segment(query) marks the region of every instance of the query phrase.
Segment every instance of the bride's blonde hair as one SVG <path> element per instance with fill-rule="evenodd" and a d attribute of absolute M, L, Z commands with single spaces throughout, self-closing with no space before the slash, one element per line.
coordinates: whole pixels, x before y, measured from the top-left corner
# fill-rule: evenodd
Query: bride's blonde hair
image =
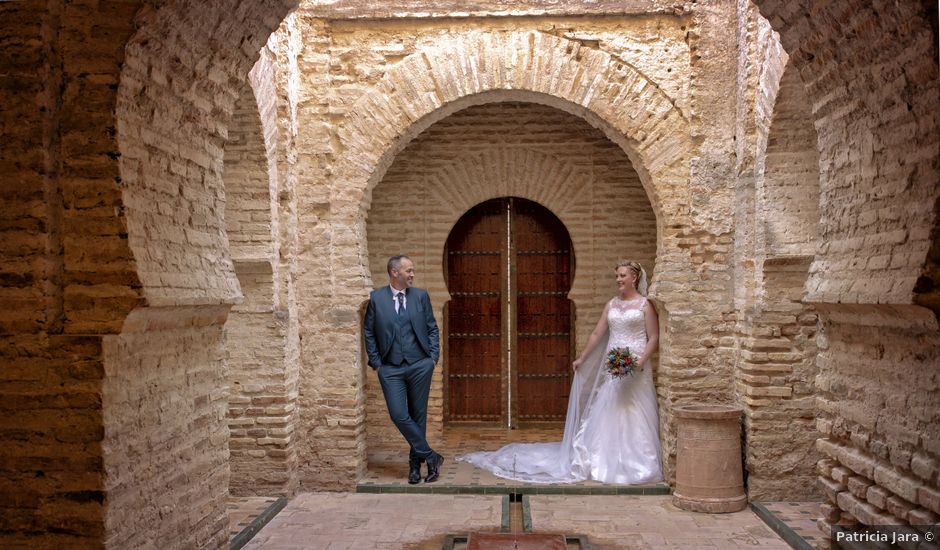
<path fill-rule="evenodd" d="M 642 265 L 635 261 L 622 259 L 616 265 L 614 269 L 615 271 L 621 267 L 626 267 L 632 271 L 636 279 L 633 286 L 637 286 L 639 283 L 641 275 L 643 272 Z"/>

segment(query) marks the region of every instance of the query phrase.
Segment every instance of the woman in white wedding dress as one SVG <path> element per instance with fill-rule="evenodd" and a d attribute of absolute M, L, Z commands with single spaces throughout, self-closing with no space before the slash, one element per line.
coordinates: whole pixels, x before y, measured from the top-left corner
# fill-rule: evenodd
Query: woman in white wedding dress
<path fill-rule="evenodd" d="M 590 479 L 613 484 L 636 484 L 662 481 L 657 403 L 649 359 L 658 347 L 658 318 L 654 307 L 646 298 L 646 274 L 638 262 L 620 261 L 615 269 L 619 295 L 609 301 L 582 354 L 572 365 L 575 371 L 570 394 L 563 441 L 548 443 L 514 443 L 492 452 L 476 452 L 457 457 L 457 461 L 468 462 L 504 478 L 536 483 L 565 483 Z M 606 352 L 614 347 L 628 347 L 639 360 L 637 370 L 631 375 L 616 379 L 605 372 Z"/>

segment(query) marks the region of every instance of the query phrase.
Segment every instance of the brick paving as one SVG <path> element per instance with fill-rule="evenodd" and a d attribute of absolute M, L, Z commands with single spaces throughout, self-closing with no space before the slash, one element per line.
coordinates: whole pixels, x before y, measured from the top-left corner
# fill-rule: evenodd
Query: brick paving
<path fill-rule="evenodd" d="M 310 493 L 298 495 L 244 547 L 264 550 L 385 548 L 440 549 L 447 534 L 464 534 L 472 530 L 499 531 L 502 523 L 502 493 L 526 491 L 533 531 L 588 536 L 594 548 L 671 548 L 791 548 L 750 509 L 731 514 L 702 514 L 683 511 L 673 506 L 669 495 L 536 494 L 524 484 L 498 478 L 469 464 L 456 463 L 454 456 L 472 450 L 491 450 L 513 441 L 534 442 L 560 440 L 562 426 L 547 427 L 519 430 L 470 427 L 451 428 L 435 447 L 447 457 L 439 482 L 408 487 L 404 477 L 407 471 L 406 450 L 399 447 L 370 450 L 368 475 L 360 482 L 359 493 Z M 767 510 L 818 549 L 822 534 L 815 526 L 819 503 L 784 503 L 764 503 Z M 230 515 L 233 533 L 259 512 L 266 499 L 231 500 Z M 538 486 L 539 493 L 562 489 L 574 494 L 611 489 L 594 481 L 560 486 Z M 447 494 L 403 494 L 395 491 L 423 489 Z M 453 494 L 485 490 L 488 494 Z M 379 489 L 388 493 L 361 492 Z M 518 528 L 519 522 L 506 522 Z"/>
<path fill-rule="evenodd" d="M 440 550 L 447 534 L 474 531 L 500 531 L 503 497 L 496 495 L 455 495 L 316 493 L 306 493 L 297 496 L 266 526 L 246 545 L 245 549 L 284 550 L 307 549 L 347 550 L 358 549 L 400 549 Z"/>
<path fill-rule="evenodd" d="M 229 497 L 227 505 L 229 524 L 230 538 L 234 537 L 248 527 L 251 521 L 258 517 L 269 507 L 274 504 L 277 499 L 276 497 Z"/>
<path fill-rule="evenodd" d="M 259 550 L 402 548 L 406 549 L 439 550 L 448 534 L 464 534 L 470 531 L 499 531 L 501 520 L 501 497 L 494 495 L 451 495 L 308 493 L 299 495 L 250 541 L 244 548 Z M 585 535 L 595 549 L 709 549 L 760 548 L 785 550 L 791 548 L 750 510 L 729 514 L 705 514 L 682 511 L 672 506 L 670 496 L 620 495 L 532 495 L 529 504 L 533 532 Z"/>

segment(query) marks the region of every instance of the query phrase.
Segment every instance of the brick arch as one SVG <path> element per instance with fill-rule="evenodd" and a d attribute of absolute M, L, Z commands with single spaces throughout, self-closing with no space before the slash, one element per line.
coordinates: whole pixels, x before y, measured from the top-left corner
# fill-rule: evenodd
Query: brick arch
<path fill-rule="evenodd" d="M 265 68 L 273 71 L 270 60 L 261 59 L 243 83 L 234 106 L 224 145 L 222 184 L 224 192 L 223 217 L 232 261 L 273 261 L 278 230 L 274 212 L 277 189 L 276 137 L 277 127 L 273 83 L 252 77 Z"/>
<path fill-rule="evenodd" d="M 225 310 L 212 306 L 224 298 L 181 292 L 183 307 L 170 316 L 167 309 L 145 307 L 174 301 L 158 288 L 211 287 L 200 280 L 218 250 L 211 249 L 200 269 L 190 270 L 173 252 L 175 242 L 200 239 L 198 216 L 162 199 L 183 193 L 197 198 L 205 153 L 219 160 L 218 133 L 224 132 L 224 112 L 205 108 L 215 86 L 233 90 L 232 79 L 243 80 L 265 38 L 297 2 L 133 2 L 68 6 L 64 4 L 7 3 L 3 10 L 5 20 L 21 25 L 9 35 L 3 73 L 18 82 L 4 112 L 13 113 L 4 145 L 3 161 L 21 173 L 8 179 L 17 190 L 10 208 L 27 222 L 19 224 L 36 248 L 35 275 L 16 285 L 31 290 L 5 322 L 14 324 L 15 373 L 29 384 L 27 392 L 12 400 L 11 424 L 23 430 L 2 459 L 12 467 L 2 497 L 20 507 L 0 536 L 0 546 L 99 547 L 145 547 L 160 539 L 170 547 L 227 545 L 221 454 L 206 453 L 212 475 L 200 476 L 167 457 L 190 451 L 186 441 L 174 448 L 166 433 L 189 433 L 194 424 L 216 425 L 212 415 L 186 415 L 195 401 L 217 402 L 211 392 L 193 394 L 191 386 L 175 395 L 166 384 L 174 362 L 191 359 L 208 371 L 221 370 L 219 356 L 194 350 L 217 336 L 207 325 L 221 326 Z M 189 357 L 175 356 L 180 347 L 160 338 L 190 342 Z M 182 134 L 193 148 L 182 150 L 172 143 Z M 61 414 L 48 408 L 54 402 L 62 404 Z M 156 471 L 155 481 L 136 484 Z M 160 223 L 146 224 L 140 217 L 149 216 Z M 25 492 L 21 480 L 34 480 Z"/>
<path fill-rule="evenodd" d="M 419 132 L 452 113 L 472 105 L 502 101 L 527 101 L 549 105 L 583 118 L 623 148 L 639 173 L 659 219 L 672 221 L 680 208 L 667 206 L 660 197 L 688 178 L 687 160 L 692 148 L 687 120 L 668 95 L 639 72 L 602 51 L 584 47 L 580 43 L 539 32 L 496 33 L 473 32 L 431 49 L 412 54 L 393 67 L 378 84 L 356 101 L 339 135 L 348 160 L 337 167 L 337 176 L 344 184 L 362 194 L 361 211 L 367 212 L 370 201 L 369 193 L 396 156 Z"/>
<path fill-rule="evenodd" d="M 329 251 L 333 264 L 356 257 L 362 267 L 368 266 L 364 222 L 371 200 L 371 192 L 396 156 L 414 137 L 440 119 L 468 106 L 503 101 L 521 101 L 545 104 L 586 119 L 624 149 L 641 179 L 657 218 L 659 245 L 672 246 L 679 227 L 687 224 L 688 208 L 684 200 L 663 201 L 661 196 L 687 197 L 688 164 L 693 148 L 687 120 L 667 95 L 636 70 L 600 51 L 582 47 L 579 43 L 539 32 L 496 33 L 472 32 L 429 50 L 412 54 L 390 69 L 383 79 L 356 101 L 338 133 L 343 154 L 334 172 L 334 192 L 330 215 L 333 220 L 359 220 L 352 224 L 340 223 L 331 225 L 334 242 Z M 339 293 L 361 298 L 368 286 L 366 273 L 349 271 L 344 279 L 333 279 Z M 665 273 L 682 271 L 684 266 L 674 265 Z M 685 257 L 685 251 L 671 257 Z"/>
<path fill-rule="evenodd" d="M 926 253 L 932 245 L 931 234 L 938 222 L 934 212 L 938 197 L 936 182 L 940 174 L 937 151 L 940 147 L 940 123 L 934 115 L 940 107 L 937 90 L 936 31 L 923 2 L 875 3 L 854 0 L 817 7 L 811 1 L 783 2 L 776 0 L 754 0 L 759 9 L 779 34 L 783 45 L 805 83 L 819 135 L 821 206 L 821 237 L 825 243 L 816 258 L 809 283 L 809 299 L 825 303 L 912 304 L 916 281 L 932 270 Z M 898 260 L 867 262 L 869 258 L 894 257 Z"/>
<path fill-rule="evenodd" d="M 116 107 L 118 142 L 121 152 L 120 165 L 129 243 L 134 253 L 147 303 L 158 306 L 230 303 L 240 295 L 224 237 L 222 167 L 227 128 L 244 81 L 269 36 L 297 2 L 272 0 L 247 6 L 233 1 L 205 6 L 190 2 L 174 2 L 139 15 L 139 30 L 128 40 Z M 153 204 L 165 204 L 163 211 L 154 211 Z M 218 258 L 215 262 L 205 262 L 204 257 Z M 200 216 L 189 215 L 198 208 Z"/>
<path fill-rule="evenodd" d="M 754 0 L 776 31 L 803 83 L 817 133 L 820 173 L 820 243 L 809 271 L 806 301 L 811 302 L 818 316 L 814 423 L 818 438 L 814 447 L 823 458 L 817 463 L 818 485 L 824 488 L 828 500 L 820 525 L 826 534 L 834 523 L 915 524 L 936 519 L 940 504 L 918 496 L 936 490 L 936 473 L 920 465 L 936 463 L 938 443 L 936 402 L 934 381 L 940 348 L 937 329 L 937 257 L 940 151 L 936 8 L 925 2 L 873 3 L 853 0 L 823 5 L 812 1 Z M 871 486 L 864 495 L 854 495 L 838 482 L 845 471 L 859 484 Z M 885 502 L 910 503 L 911 509 L 886 506 Z"/>
<path fill-rule="evenodd" d="M 343 319 L 330 328 L 328 337 L 345 343 L 341 346 L 356 350 L 359 342 L 356 308 L 371 286 L 365 220 L 370 208 L 372 190 L 400 151 L 417 135 L 444 117 L 469 106 L 502 101 L 519 101 L 546 104 L 585 119 L 623 149 L 639 175 L 657 220 L 657 256 L 669 259 L 658 262 L 653 291 L 664 307 L 663 318 L 667 326 L 671 322 L 665 310 L 684 296 L 682 291 L 690 271 L 689 250 L 681 245 L 683 231 L 689 231 L 689 164 L 694 148 L 687 119 L 662 90 L 633 68 L 602 51 L 584 47 L 580 43 L 540 32 L 470 32 L 406 57 L 387 72 L 383 78 L 355 102 L 337 133 L 341 154 L 333 172 L 328 227 L 313 233 L 329 232 L 332 242 L 322 252 L 330 257 L 329 265 L 345 267 L 330 272 L 333 294 L 340 306 L 330 316 Z M 361 359 L 355 352 L 334 360 L 344 364 L 358 364 Z M 664 337 L 661 355 L 669 356 L 674 340 Z M 667 432 L 663 437 L 668 447 L 674 444 Z M 670 374 L 663 376 L 661 384 L 668 387 Z"/>
<path fill-rule="evenodd" d="M 807 98 L 802 80 L 792 63 L 787 63 L 780 79 L 766 139 L 759 143 L 757 174 L 758 182 L 758 210 L 763 214 L 762 239 L 768 256 L 799 256 L 813 258 L 819 244 L 820 198 L 818 140 L 812 117 L 812 107 Z"/>
<path fill-rule="evenodd" d="M 228 128 L 247 77 L 267 39 L 297 2 L 283 1 L 205 3 L 180 1 L 142 8 L 135 18 L 137 30 L 126 42 L 114 108 L 123 220 L 127 228 L 127 242 L 136 265 L 143 303 L 126 316 L 120 334 L 104 339 L 103 420 L 103 491 L 108 503 L 104 513 L 104 537 L 109 547 L 144 547 L 158 539 L 181 545 L 215 547 L 227 544 L 226 501 L 229 483 L 227 401 L 223 364 L 224 323 L 233 304 L 242 299 L 226 236 L 223 167 Z"/>

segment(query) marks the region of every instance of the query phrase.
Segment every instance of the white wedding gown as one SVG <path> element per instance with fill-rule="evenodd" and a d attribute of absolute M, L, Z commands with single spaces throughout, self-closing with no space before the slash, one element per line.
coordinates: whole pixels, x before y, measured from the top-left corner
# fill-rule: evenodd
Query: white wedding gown
<path fill-rule="evenodd" d="M 474 452 L 457 457 L 458 461 L 471 463 L 504 478 L 535 483 L 566 483 L 590 479 L 613 484 L 637 484 L 662 481 L 657 403 L 649 361 L 642 371 L 617 379 L 608 375 L 604 367 L 606 351 L 615 347 L 628 346 L 635 355 L 641 355 L 647 343 L 643 309 L 647 302 L 644 297 L 630 302 L 613 298 L 608 307 L 609 341 L 588 356 L 576 372 L 572 383 L 563 441 L 550 443 L 514 443 L 492 452 Z"/>

